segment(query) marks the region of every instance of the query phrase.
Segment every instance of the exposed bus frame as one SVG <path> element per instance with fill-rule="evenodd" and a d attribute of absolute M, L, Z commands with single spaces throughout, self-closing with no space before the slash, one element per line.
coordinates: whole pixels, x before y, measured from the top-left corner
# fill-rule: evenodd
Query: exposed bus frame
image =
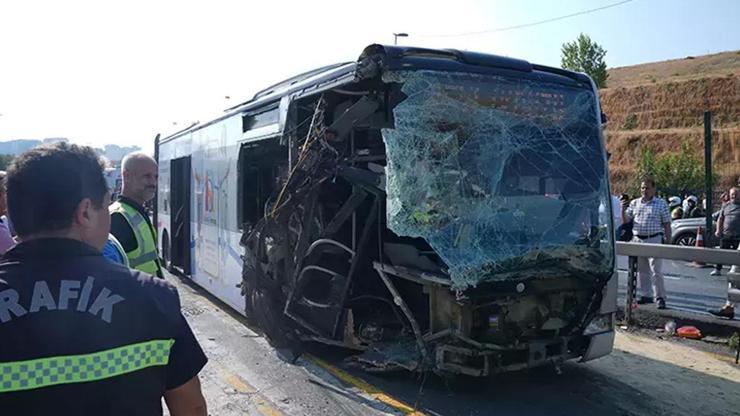
<path fill-rule="evenodd" d="M 596 91 L 594 84 L 586 75 L 532 64 L 525 61 L 471 52 L 371 45 L 363 53 L 358 61 L 327 66 L 283 81 L 257 93 L 253 99 L 226 110 L 224 115 L 206 123 L 193 125 L 156 142 L 156 153 L 160 158 L 160 196 L 156 214 L 160 246 L 168 264 L 181 273 L 187 270 L 193 280 L 242 313 L 254 314 L 273 342 L 290 344 L 302 340 L 310 340 L 362 350 L 366 348 L 351 331 L 353 315 L 345 310 L 347 295 L 359 261 L 384 201 L 375 177 L 348 166 L 339 167 L 334 175 L 352 183 L 352 193 L 324 228 L 324 233 L 312 241 L 313 217 L 318 195 L 315 191 L 329 176 L 279 195 L 267 217 L 257 224 L 236 224 L 230 212 L 239 210 L 239 180 L 232 177 L 240 175 L 241 149 L 252 143 L 275 140 L 287 147 L 288 184 L 303 160 L 297 155 L 290 129 L 297 130 L 293 104 L 306 97 L 317 97 L 310 129 L 318 117 L 323 117 L 322 93 L 331 90 L 344 94 L 364 96 L 320 132 L 340 137 L 351 135 L 354 146 L 354 123 L 385 107 L 385 118 L 390 119 L 388 91 L 366 94 L 346 89 L 385 70 L 429 69 L 487 74 L 514 74 L 518 77 L 569 85 L 580 85 Z M 414 370 L 430 368 L 443 372 L 482 376 L 492 372 L 513 370 L 580 357 L 587 360 L 610 353 L 613 342 L 613 331 L 593 335 L 587 344 L 579 333 L 595 315 L 613 313 L 616 309 L 616 277 L 599 282 L 580 323 L 571 335 L 545 342 L 503 346 L 481 343 L 470 338 L 464 328 L 469 325 L 469 312 L 455 306 L 446 278 L 375 261 L 372 266 L 390 293 L 394 312 L 404 316 L 418 348 L 420 359 L 389 365 L 390 369 L 403 368 Z M 210 186 L 219 191 L 218 205 L 225 201 L 207 227 L 202 219 L 189 228 L 211 227 L 216 249 L 209 273 L 203 276 L 196 274 L 199 248 L 192 229 L 187 237 L 191 253 L 189 267 L 178 267 L 170 262 L 172 228 L 177 220 L 168 209 L 171 180 L 168 161 L 196 156 L 202 157 L 192 165 L 201 165 L 200 175 L 208 159 L 218 168 L 215 174 L 220 182 Z M 249 257 L 268 256 L 261 234 L 276 226 L 287 234 L 292 210 L 281 210 L 282 203 L 301 208 L 302 224 L 293 255 L 286 255 L 287 269 L 293 283 L 288 294 L 265 277 L 260 267 L 248 269 Z M 420 285 L 430 298 L 449 306 L 457 327 L 432 327 L 425 335 L 390 276 Z M 306 272 L 323 273 L 343 282 L 327 304 L 312 302 L 302 295 L 300 281 Z M 350 256 L 347 276 L 319 266 L 303 263 L 307 258 L 324 247 Z M 305 313 L 291 309 L 291 300 L 299 299 L 307 309 L 333 316 L 329 331 L 322 331 L 305 320 Z M 242 118 L 277 108 L 277 121 L 248 131 Z M 330 238 L 331 232 L 352 219 L 352 247 Z M 506 363 L 498 352 L 506 349 L 519 350 L 529 357 L 523 361 Z M 359 229 L 356 209 L 371 199 L 372 203 Z M 445 344 L 435 349 L 433 358 L 428 345 L 443 338 L 455 339 L 458 345 Z M 197 212 L 210 196 L 206 190 L 201 203 L 193 197 L 187 210 Z M 213 181 L 212 175 L 199 179 L 197 173 L 186 187 L 196 188 L 196 181 Z M 246 253 L 235 258 L 237 241 L 246 248 Z M 205 154 L 213 151 L 219 148 L 226 161 Z M 241 269 L 236 279 L 234 260 Z M 431 321 L 438 312 L 430 306 Z M 295 203 L 299 198 L 306 198 L 305 203 Z M 287 295 L 287 302 L 275 298 Z M 296 323 L 302 330 L 291 329 Z M 475 365 L 462 365 L 467 360 Z"/>

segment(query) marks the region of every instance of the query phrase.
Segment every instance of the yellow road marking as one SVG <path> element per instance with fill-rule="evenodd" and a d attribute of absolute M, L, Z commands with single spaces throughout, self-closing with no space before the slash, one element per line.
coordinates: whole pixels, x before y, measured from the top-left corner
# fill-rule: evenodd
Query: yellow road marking
<path fill-rule="evenodd" d="M 256 393 L 256 389 L 250 385 L 246 383 L 243 379 L 236 375 L 229 372 L 224 369 L 221 369 L 221 374 L 225 381 L 232 387 L 241 393 Z"/>
<path fill-rule="evenodd" d="M 281 412 L 273 407 L 265 400 L 260 397 L 262 396 L 255 396 L 252 401 L 255 406 L 256 410 L 261 414 L 265 416 L 284 416 Z"/>
<path fill-rule="evenodd" d="M 251 395 L 251 402 L 259 413 L 265 416 L 284 416 L 281 412 L 270 404 L 270 402 L 262 395 L 258 393 L 257 389 L 252 386 L 242 378 L 237 375 L 230 372 L 224 368 L 220 368 L 220 373 L 224 380 L 232 387 L 239 392 L 249 394 Z"/>
<path fill-rule="evenodd" d="M 424 413 L 418 411 L 412 407 L 386 394 L 376 387 L 322 360 L 312 355 L 306 354 L 307 358 L 347 384 L 351 385 L 361 390 L 371 397 L 391 407 L 400 411 L 405 415 L 412 416 L 424 416 Z"/>

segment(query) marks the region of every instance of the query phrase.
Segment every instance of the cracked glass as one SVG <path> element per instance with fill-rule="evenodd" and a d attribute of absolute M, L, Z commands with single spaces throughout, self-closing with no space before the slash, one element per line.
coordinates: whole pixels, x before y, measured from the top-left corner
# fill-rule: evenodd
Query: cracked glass
<path fill-rule="evenodd" d="M 613 245 L 610 203 L 605 155 L 601 137 L 596 98 L 591 90 L 543 81 L 500 76 L 424 70 L 386 72 L 383 77 L 386 82 L 399 83 L 406 98 L 394 108 L 395 128 L 382 130 L 386 148 L 387 226 L 397 235 L 424 238 L 446 264 L 454 287 L 461 290 L 491 280 L 514 280 L 567 274 L 592 279 L 603 278 L 611 273 L 613 265 Z"/>

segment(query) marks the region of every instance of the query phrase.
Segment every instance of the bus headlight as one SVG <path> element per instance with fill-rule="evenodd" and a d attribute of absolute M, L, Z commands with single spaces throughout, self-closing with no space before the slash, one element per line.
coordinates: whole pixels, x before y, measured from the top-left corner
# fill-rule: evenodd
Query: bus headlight
<path fill-rule="evenodd" d="M 594 335 L 600 333 L 611 331 L 613 328 L 613 312 L 608 314 L 598 315 L 594 316 L 584 330 L 582 335 Z"/>

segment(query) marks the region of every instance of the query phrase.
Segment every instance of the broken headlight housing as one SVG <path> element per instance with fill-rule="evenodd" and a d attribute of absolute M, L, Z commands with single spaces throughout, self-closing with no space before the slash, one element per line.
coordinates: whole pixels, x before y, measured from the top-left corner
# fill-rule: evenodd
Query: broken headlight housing
<path fill-rule="evenodd" d="M 589 336 L 613 330 L 613 312 L 608 314 L 602 314 L 594 316 L 584 330 L 583 335 Z"/>

